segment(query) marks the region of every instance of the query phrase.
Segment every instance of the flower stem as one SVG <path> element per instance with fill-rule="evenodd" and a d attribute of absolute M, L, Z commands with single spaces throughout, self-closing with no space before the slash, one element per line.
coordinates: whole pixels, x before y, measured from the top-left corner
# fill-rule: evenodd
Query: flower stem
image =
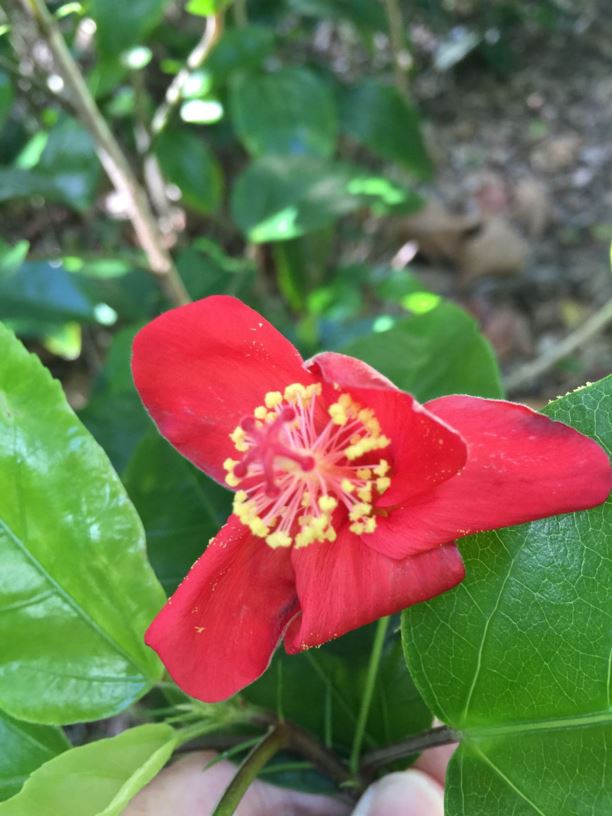
<path fill-rule="evenodd" d="M 245 759 L 213 812 L 212 816 L 232 816 L 246 792 L 261 770 L 275 754 L 287 745 L 288 737 L 287 728 L 280 723 L 270 729 L 260 742 L 255 746 Z"/>
<path fill-rule="evenodd" d="M 355 729 L 349 765 L 354 776 L 358 773 L 360 756 L 372 699 L 377 677 L 385 639 L 390 620 L 388 616 L 378 621 L 371 652 L 363 695 Z"/>
<path fill-rule="evenodd" d="M 453 743 L 460 740 L 461 734 L 447 726 L 440 726 L 421 733 L 402 741 L 369 752 L 364 755 L 361 767 L 364 775 L 368 778 L 372 776 L 376 770 L 397 760 L 405 758 L 430 748 Z"/>

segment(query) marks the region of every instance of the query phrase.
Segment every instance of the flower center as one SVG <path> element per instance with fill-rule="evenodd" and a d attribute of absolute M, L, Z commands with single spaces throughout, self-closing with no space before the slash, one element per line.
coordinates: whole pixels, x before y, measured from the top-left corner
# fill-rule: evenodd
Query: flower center
<path fill-rule="evenodd" d="M 306 386 L 296 383 L 287 387 L 283 393 L 277 391 L 265 393 L 264 403 L 242 421 L 230 435 L 241 458 L 225 460 L 226 482 L 231 486 L 240 488 L 235 494 L 233 510 L 240 520 L 271 547 L 306 546 L 315 541 L 334 541 L 336 537 L 334 520 L 343 520 L 342 507 L 349 518 L 351 530 L 359 535 L 373 532 L 377 526 L 372 506 L 376 496 L 385 492 L 390 484 L 389 463 L 374 454 L 390 444 L 372 410 L 361 406 L 346 392 L 329 406 L 322 405 L 320 384 Z"/>

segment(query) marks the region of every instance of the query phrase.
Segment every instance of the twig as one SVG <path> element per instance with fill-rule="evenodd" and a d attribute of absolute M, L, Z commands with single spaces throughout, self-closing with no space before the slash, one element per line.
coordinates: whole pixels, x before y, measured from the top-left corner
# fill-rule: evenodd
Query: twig
<path fill-rule="evenodd" d="M 96 145 L 97 153 L 108 176 L 115 188 L 126 200 L 130 218 L 139 242 L 147 258 L 149 269 L 156 277 L 168 300 L 175 305 L 187 303 L 190 299 L 171 257 L 165 246 L 148 199 L 136 178 L 127 159 L 98 108 L 76 63 L 70 52 L 54 19 L 46 7 L 44 0 L 5 0 L 4 4 L 9 18 L 18 19 L 17 9 L 18 3 L 36 24 L 39 32 L 53 56 L 56 68 L 62 78 L 78 117 L 90 133 Z"/>
<path fill-rule="evenodd" d="M 185 65 L 177 74 L 167 89 L 164 99 L 154 114 L 151 124 L 151 132 L 154 138 L 164 130 L 175 108 L 180 101 L 182 92 L 191 75 L 203 64 L 222 35 L 223 27 L 223 12 L 206 18 L 206 25 L 202 36 L 194 48 L 187 57 Z"/>
<path fill-rule="evenodd" d="M 605 328 L 612 320 L 612 298 L 606 304 L 593 314 L 578 328 L 553 347 L 534 360 L 520 367 L 508 375 L 504 382 L 507 393 L 515 392 L 531 382 L 537 377 L 547 371 L 564 358 L 576 350 L 593 336 Z"/>
<path fill-rule="evenodd" d="M 371 751 L 364 755 L 361 767 L 362 773 L 366 778 L 370 778 L 376 770 L 397 760 L 405 758 L 430 748 L 453 743 L 459 741 L 460 734 L 447 726 L 440 726 L 405 740 Z"/>
<path fill-rule="evenodd" d="M 387 17 L 394 68 L 396 88 L 407 100 L 410 95 L 408 75 L 412 66 L 412 61 L 406 37 L 406 29 L 400 5 L 398 0 L 383 0 Z"/>
<path fill-rule="evenodd" d="M 233 7 L 234 22 L 238 28 L 246 27 L 248 24 L 248 16 L 246 4 L 246 0 L 234 0 Z"/>
<path fill-rule="evenodd" d="M 380 619 L 377 623 L 369 661 L 365 685 L 362 696 L 357 722 L 355 728 L 350 758 L 350 768 L 355 775 L 358 771 L 360 757 L 374 690 L 377 681 L 384 644 L 390 620 L 389 616 Z"/>
<path fill-rule="evenodd" d="M 287 728 L 282 724 L 278 724 L 270 729 L 268 733 L 251 751 L 243 761 L 230 784 L 213 812 L 213 816 L 232 816 L 249 787 L 261 770 L 275 754 L 287 745 Z"/>

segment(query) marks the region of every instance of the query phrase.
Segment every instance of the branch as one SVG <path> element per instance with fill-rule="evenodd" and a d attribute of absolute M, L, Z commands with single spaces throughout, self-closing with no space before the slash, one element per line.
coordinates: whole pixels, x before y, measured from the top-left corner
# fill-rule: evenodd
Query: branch
<path fill-rule="evenodd" d="M 172 114 L 179 102 L 184 88 L 191 76 L 205 61 L 222 35 L 224 18 L 223 12 L 206 18 L 206 25 L 202 36 L 187 58 L 185 65 L 177 74 L 167 89 L 164 99 L 154 114 L 151 125 L 151 132 L 154 138 L 165 129 Z"/>
<path fill-rule="evenodd" d="M 606 304 L 593 314 L 578 328 L 549 350 L 534 360 L 518 368 L 505 379 L 505 386 L 508 393 L 515 392 L 532 381 L 579 348 L 593 336 L 605 328 L 612 320 L 612 298 Z"/>
<path fill-rule="evenodd" d="M 57 72 L 61 76 L 68 91 L 76 114 L 93 138 L 100 161 L 117 192 L 124 197 L 137 238 L 147 258 L 150 271 L 155 275 L 167 299 L 176 306 L 187 303 L 190 299 L 171 257 L 165 246 L 148 199 L 135 176 L 127 159 L 97 106 L 75 61 L 70 52 L 54 19 L 48 10 L 43 0 L 4 0 L 9 19 L 18 20 L 18 4 L 36 24 L 39 32 L 53 56 Z"/>
<path fill-rule="evenodd" d="M 412 60 L 406 38 L 406 27 L 398 0 L 383 0 L 387 17 L 395 77 L 395 83 L 398 90 L 407 101 L 410 94 L 409 88 L 408 75 L 412 65 Z"/>
<path fill-rule="evenodd" d="M 397 760 L 406 758 L 427 749 L 456 742 L 460 740 L 460 734 L 447 726 L 440 726 L 405 740 L 371 751 L 364 756 L 361 767 L 363 775 L 370 779 L 376 770 Z"/>

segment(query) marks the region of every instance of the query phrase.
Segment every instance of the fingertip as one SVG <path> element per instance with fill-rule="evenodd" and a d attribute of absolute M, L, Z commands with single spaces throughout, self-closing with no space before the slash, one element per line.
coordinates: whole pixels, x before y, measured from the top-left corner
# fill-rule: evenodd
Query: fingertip
<path fill-rule="evenodd" d="M 444 792 L 442 787 L 423 772 L 411 769 L 405 772 L 398 772 L 387 775 L 370 787 L 362 797 L 353 812 L 353 816 L 444 816 Z"/>

